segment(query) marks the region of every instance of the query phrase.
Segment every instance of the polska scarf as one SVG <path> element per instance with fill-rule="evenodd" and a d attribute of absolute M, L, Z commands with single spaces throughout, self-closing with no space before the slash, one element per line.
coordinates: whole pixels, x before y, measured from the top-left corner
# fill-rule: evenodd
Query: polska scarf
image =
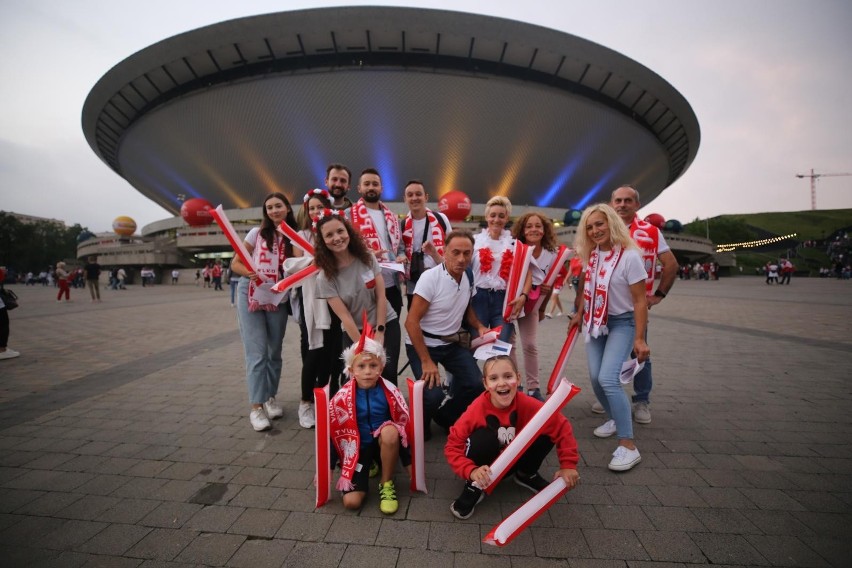
<path fill-rule="evenodd" d="M 432 211 L 427 208 L 426 211 L 427 227 L 424 229 L 424 233 L 431 235 L 430 239 L 437 251 L 439 255 L 443 256 L 444 252 L 444 232 L 437 218 Z M 410 263 L 413 254 L 413 237 L 414 233 L 413 224 L 413 219 L 410 212 L 406 216 L 402 238 L 404 244 L 406 256 Z M 406 265 L 406 279 L 410 281 L 410 264 Z"/>
<path fill-rule="evenodd" d="M 330 401 L 330 433 L 332 441 L 340 458 L 342 473 L 335 487 L 341 491 L 350 491 L 355 489 L 352 480 L 358 463 L 360 446 L 360 435 L 357 420 L 356 397 L 357 381 L 353 378 L 342 386 Z M 387 424 L 391 424 L 399 431 L 402 447 L 408 447 L 406 428 L 409 418 L 408 408 L 399 390 L 390 382 L 382 378 L 378 384 L 383 389 L 390 410 L 391 418 L 383 423 L 371 434 L 376 437 Z"/>
<path fill-rule="evenodd" d="M 257 274 L 262 274 L 268 280 L 275 282 L 279 279 L 285 258 L 285 250 L 283 237 L 276 232 L 273 239 L 273 248 L 270 252 L 266 241 L 258 230 L 252 254 L 252 260 Z M 279 309 L 277 305 L 263 304 L 253 298 L 257 287 L 255 280 L 250 280 L 248 294 L 249 311 L 253 312 L 261 310 L 273 312 Z"/>
<path fill-rule="evenodd" d="M 629 227 L 631 237 L 634 241 L 639 246 L 646 272 L 646 278 L 645 282 L 647 295 L 652 295 L 655 276 L 655 268 L 658 248 L 659 246 L 659 228 L 646 222 L 635 216 Z"/>
<path fill-rule="evenodd" d="M 583 317 L 585 342 L 590 342 L 590 338 L 608 334 L 607 322 L 608 316 L 608 290 L 611 277 L 622 255 L 623 250 L 620 245 L 614 245 L 610 251 L 600 251 L 598 246 L 592 251 L 586 271 L 583 295 L 585 307 Z"/>
<path fill-rule="evenodd" d="M 359 232 L 369 248 L 374 251 L 382 251 L 383 247 L 377 231 L 362 197 L 350 210 L 352 223 Z M 380 202 L 379 204 L 385 218 L 390 241 L 390 245 L 389 257 L 384 260 L 393 261 L 401 239 L 401 233 L 398 220 L 390 209 Z"/>

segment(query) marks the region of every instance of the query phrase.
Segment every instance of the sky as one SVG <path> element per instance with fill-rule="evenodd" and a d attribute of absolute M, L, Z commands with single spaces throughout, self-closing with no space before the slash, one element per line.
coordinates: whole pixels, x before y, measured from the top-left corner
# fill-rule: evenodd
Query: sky
<path fill-rule="evenodd" d="M 81 130 L 81 109 L 91 88 L 113 66 L 138 51 L 173 35 L 225 20 L 278 11 L 346 5 L 412 6 L 477 13 L 523 21 L 573 34 L 619 52 L 658 73 L 690 102 L 701 127 L 701 142 L 696 159 L 684 175 L 639 212 L 643 216 L 653 212 L 684 222 L 723 214 L 810 210 L 810 183 L 795 174 L 852 173 L 852 3 L 847 0 L 666 0 L 589 2 L 570 0 L 479 1 L 457 0 L 337 2 L 295 1 L 148 0 L 141 2 L 90 0 L 0 0 L 0 210 L 58 219 L 98 232 L 111 230 L 112 219 L 122 214 L 132 216 L 140 227 L 171 215 L 142 195 L 95 156 Z M 818 209 L 852 208 L 852 176 L 825 177 L 817 181 Z"/>

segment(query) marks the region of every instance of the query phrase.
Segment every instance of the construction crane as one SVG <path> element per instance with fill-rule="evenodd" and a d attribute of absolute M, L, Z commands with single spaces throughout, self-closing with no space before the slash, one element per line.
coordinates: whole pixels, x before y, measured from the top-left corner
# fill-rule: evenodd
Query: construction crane
<path fill-rule="evenodd" d="M 810 174 L 796 174 L 796 178 L 810 178 L 811 200 L 811 210 L 816 210 L 816 182 L 819 177 L 825 177 L 852 176 L 852 173 L 836 173 L 818 174 L 814 173 L 814 169 L 810 169 Z"/>

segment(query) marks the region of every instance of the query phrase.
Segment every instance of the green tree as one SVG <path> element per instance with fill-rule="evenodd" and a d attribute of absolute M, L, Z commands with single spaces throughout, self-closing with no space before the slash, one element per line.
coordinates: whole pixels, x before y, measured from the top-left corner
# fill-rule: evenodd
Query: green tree
<path fill-rule="evenodd" d="M 0 264 L 19 273 L 30 271 L 37 272 L 45 269 L 50 265 L 54 265 L 57 261 L 76 257 L 77 236 L 86 229 L 77 224 L 71 227 L 60 226 L 48 221 L 38 221 L 34 223 L 23 223 L 10 214 L 0 211 Z"/>

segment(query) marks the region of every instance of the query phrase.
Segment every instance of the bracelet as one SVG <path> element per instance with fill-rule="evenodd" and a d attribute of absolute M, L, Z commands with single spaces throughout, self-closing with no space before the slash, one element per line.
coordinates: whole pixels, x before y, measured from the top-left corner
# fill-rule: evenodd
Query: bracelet
<path fill-rule="evenodd" d="M 529 299 L 529 295 L 525 292 L 521 292 L 520 296 L 521 295 L 522 295 L 527 299 Z"/>
<path fill-rule="evenodd" d="M 662 298 L 666 298 L 666 293 L 662 292 L 660 289 L 658 289 L 654 292 L 654 296 L 656 296 Z"/>

